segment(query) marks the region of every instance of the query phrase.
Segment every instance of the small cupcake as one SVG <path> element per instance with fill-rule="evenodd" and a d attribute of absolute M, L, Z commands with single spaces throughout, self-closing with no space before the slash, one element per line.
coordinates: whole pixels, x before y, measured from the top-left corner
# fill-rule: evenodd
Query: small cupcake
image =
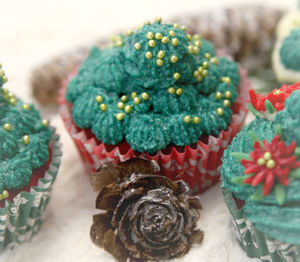
<path fill-rule="evenodd" d="M 189 188 L 183 181 L 173 181 L 164 176 L 155 175 L 159 169 L 157 164 L 153 161 L 135 158 L 122 162 L 117 165 L 110 163 L 106 163 L 95 172 L 91 174 L 91 183 L 95 191 L 99 192 L 96 202 L 96 208 L 102 210 L 102 212 L 94 216 L 90 234 L 92 241 L 98 246 L 110 253 L 120 262 L 131 261 L 158 261 L 181 257 L 186 254 L 194 243 L 201 244 L 204 234 L 200 229 L 197 229 L 197 221 L 199 217 L 201 206 L 199 198 L 188 194 Z"/>
<path fill-rule="evenodd" d="M 300 83 L 292 86 L 284 86 L 265 96 L 257 95 L 252 91 L 252 103 L 250 107 L 258 118 L 242 129 L 233 140 L 224 153 L 221 178 L 225 202 L 231 214 L 238 239 L 249 257 L 257 257 L 263 261 L 292 262 L 300 261 L 300 196 L 299 192 L 300 182 Z"/>
<path fill-rule="evenodd" d="M 3 84 L 7 80 L 2 69 L 0 69 L 0 222 L 1 226 L 0 231 L 0 252 L 6 247 L 13 247 L 17 244 L 28 240 L 39 230 L 42 220 L 44 211 L 48 203 L 50 196 L 53 184 L 55 180 L 60 162 L 61 153 L 58 141 L 58 135 L 54 133 L 54 128 L 49 127 L 48 121 L 41 119 L 39 114 L 32 105 L 25 104 L 6 89 L 2 88 Z"/>
<path fill-rule="evenodd" d="M 160 166 L 162 173 L 171 179 L 184 179 L 194 192 L 201 192 L 218 181 L 219 175 L 217 170 L 224 150 L 235 134 L 241 129 L 246 113 L 247 95 L 249 83 L 243 70 L 239 69 L 236 63 L 226 57 L 218 55 L 213 45 L 198 35 L 188 35 L 184 27 L 177 24 L 162 24 L 160 17 L 152 24 L 148 20 L 135 32 L 130 30 L 126 34 L 113 37 L 112 46 L 104 49 L 92 48 L 89 56 L 61 90 L 59 100 L 61 115 L 66 127 L 74 140 L 86 165 L 88 172 L 95 171 L 98 166 L 108 161 L 118 162 L 139 156 L 156 161 Z"/>
<path fill-rule="evenodd" d="M 286 14 L 280 21 L 277 27 L 276 41 L 275 46 L 273 50 L 272 59 L 273 69 L 275 73 L 276 77 L 279 82 L 286 83 L 295 83 L 300 81 L 300 9 L 294 10 Z"/>

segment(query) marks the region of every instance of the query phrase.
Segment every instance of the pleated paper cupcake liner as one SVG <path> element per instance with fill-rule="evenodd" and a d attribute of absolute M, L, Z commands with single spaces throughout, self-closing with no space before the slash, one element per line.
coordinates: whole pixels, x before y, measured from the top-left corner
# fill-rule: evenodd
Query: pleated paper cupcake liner
<path fill-rule="evenodd" d="M 201 193 L 206 189 L 219 181 L 219 173 L 217 169 L 221 164 L 221 159 L 224 151 L 233 138 L 242 127 L 247 113 L 248 95 L 250 84 L 248 80 L 246 71 L 240 68 L 241 81 L 239 91 L 239 96 L 233 107 L 234 112 L 232 116 L 231 123 L 226 130 L 220 131 L 218 137 L 212 136 L 205 137 L 200 138 L 196 145 L 192 147 L 190 146 L 180 147 L 172 146 L 169 151 L 163 150 L 158 151 L 154 156 L 147 153 L 139 153 L 132 150 L 128 144 L 124 141 L 115 146 L 107 145 L 96 139 L 90 130 L 83 130 L 76 126 L 72 118 L 72 105 L 65 100 L 66 87 L 69 80 L 65 81 L 63 86 L 60 91 L 58 101 L 60 113 L 66 128 L 73 139 L 79 151 L 85 165 L 87 173 L 93 172 L 101 165 L 109 161 L 120 162 L 136 157 L 141 157 L 156 161 L 160 166 L 162 174 L 174 180 L 181 179 L 188 183 L 191 189 L 195 193 Z"/>
<path fill-rule="evenodd" d="M 258 229 L 247 219 L 244 210 L 238 208 L 235 200 L 232 193 L 227 189 L 223 189 L 223 193 L 225 202 L 231 214 L 233 223 L 238 241 L 239 241 L 242 247 L 249 257 L 254 258 L 258 258 L 265 262 L 300 262 L 300 245 L 295 245 L 287 243 L 282 242 L 276 239 L 272 238 L 268 236 Z"/>
<path fill-rule="evenodd" d="M 21 192 L 15 196 L 12 202 L 6 199 L 4 208 L 0 208 L 0 252 L 5 248 L 12 248 L 22 242 L 30 240 L 32 236 L 38 232 L 44 218 L 46 208 L 49 201 L 54 181 L 55 181 L 58 171 L 62 154 L 61 150 L 61 146 L 58 141 L 59 137 L 55 132 L 55 128 L 51 128 L 53 132 L 49 145 L 51 157 L 51 161 L 48 168 L 43 177 L 38 180 L 37 186 L 32 186 L 29 192 Z"/>

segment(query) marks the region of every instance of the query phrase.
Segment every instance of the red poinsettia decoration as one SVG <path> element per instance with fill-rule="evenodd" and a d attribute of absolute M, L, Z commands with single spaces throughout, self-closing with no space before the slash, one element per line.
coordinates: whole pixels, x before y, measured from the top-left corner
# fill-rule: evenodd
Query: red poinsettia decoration
<path fill-rule="evenodd" d="M 299 83 L 292 85 L 283 85 L 281 88 L 273 90 L 273 91 L 266 95 L 257 94 L 253 89 L 249 91 L 251 103 L 254 108 L 258 111 L 262 112 L 269 111 L 272 113 L 276 110 L 276 111 L 280 111 L 284 109 L 284 105 L 285 101 L 295 90 L 299 90 L 300 88 L 300 81 Z M 268 110 L 270 107 L 274 107 L 269 110 Z"/>

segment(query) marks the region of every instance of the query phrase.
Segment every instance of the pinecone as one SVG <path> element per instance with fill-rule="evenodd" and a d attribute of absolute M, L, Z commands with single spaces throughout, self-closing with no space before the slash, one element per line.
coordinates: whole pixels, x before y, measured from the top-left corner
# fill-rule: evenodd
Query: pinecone
<path fill-rule="evenodd" d="M 93 223 L 90 233 L 92 241 L 98 246 L 103 248 L 114 256 L 119 262 L 132 261 L 154 261 L 179 257 L 187 253 L 192 243 L 201 243 L 203 239 L 204 233 L 196 227 L 201 205 L 198 197 L 194 197 L 187 194 L 188 188 L 183 181 L 173 181 L 163 176 L 155 175 L 153 173 L 158 171 L 157 166 L 151 161 L 140 159 L 133 159 L 122 163 L 117 166 L 110 163 L 103 166 L 95 173 L 91 175 L 92 184 L 94 189 L 101 189 L 96 201 L 96 208 L 106 211 L 94 216 Z"/>

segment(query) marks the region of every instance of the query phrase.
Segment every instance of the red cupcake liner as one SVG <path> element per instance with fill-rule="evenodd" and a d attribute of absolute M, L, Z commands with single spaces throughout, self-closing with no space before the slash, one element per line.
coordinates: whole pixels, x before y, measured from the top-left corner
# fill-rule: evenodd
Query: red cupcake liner
<path fill-rule="evenodd" d="M 234 136 L 239 132 L 243 125 L 248 109 L 248 92 L 250 88 L 250 83 L 248 79 L 246 70 L 239 68 L 241 79 L 238 98 L 232 108 L 233 112 L 231 123 L 226 130 L 220 131 L 217 137 L 211 135 L 205 137 L 201 137 L 195 145 L 182 147 L 171 146 L 165 150 L 158 151 L 154 156 L 147 153 L 141 153 L 133 151 L 129 145 L 124 141 L 114 146 L 104 144 L 95 137 L 89 129 L 84 130 L 76 126 L 72 118 L 72 105 L 65 100 L 66 87 L 69 80 L 72 76 L 65 80 L 62 87 L 59 92 L 58 102 L 60 113 L 66 128 L 73 139 L 79 151 L 87 172 L 88 173 L 94 172 L 101 165 L 111 160 L 116 163 L 136 157 L 140 157 L 156 161 L 159 165 L 161 169 L 161 174 L 173 180 L 183 180 L 188 183 L 193 193 L 201 193 L 206 189 L 215 184 L 219 181 L 219 173 L 218 168 L 221 164 L 221 160 L 224 151 L 230 143 Z"/>

